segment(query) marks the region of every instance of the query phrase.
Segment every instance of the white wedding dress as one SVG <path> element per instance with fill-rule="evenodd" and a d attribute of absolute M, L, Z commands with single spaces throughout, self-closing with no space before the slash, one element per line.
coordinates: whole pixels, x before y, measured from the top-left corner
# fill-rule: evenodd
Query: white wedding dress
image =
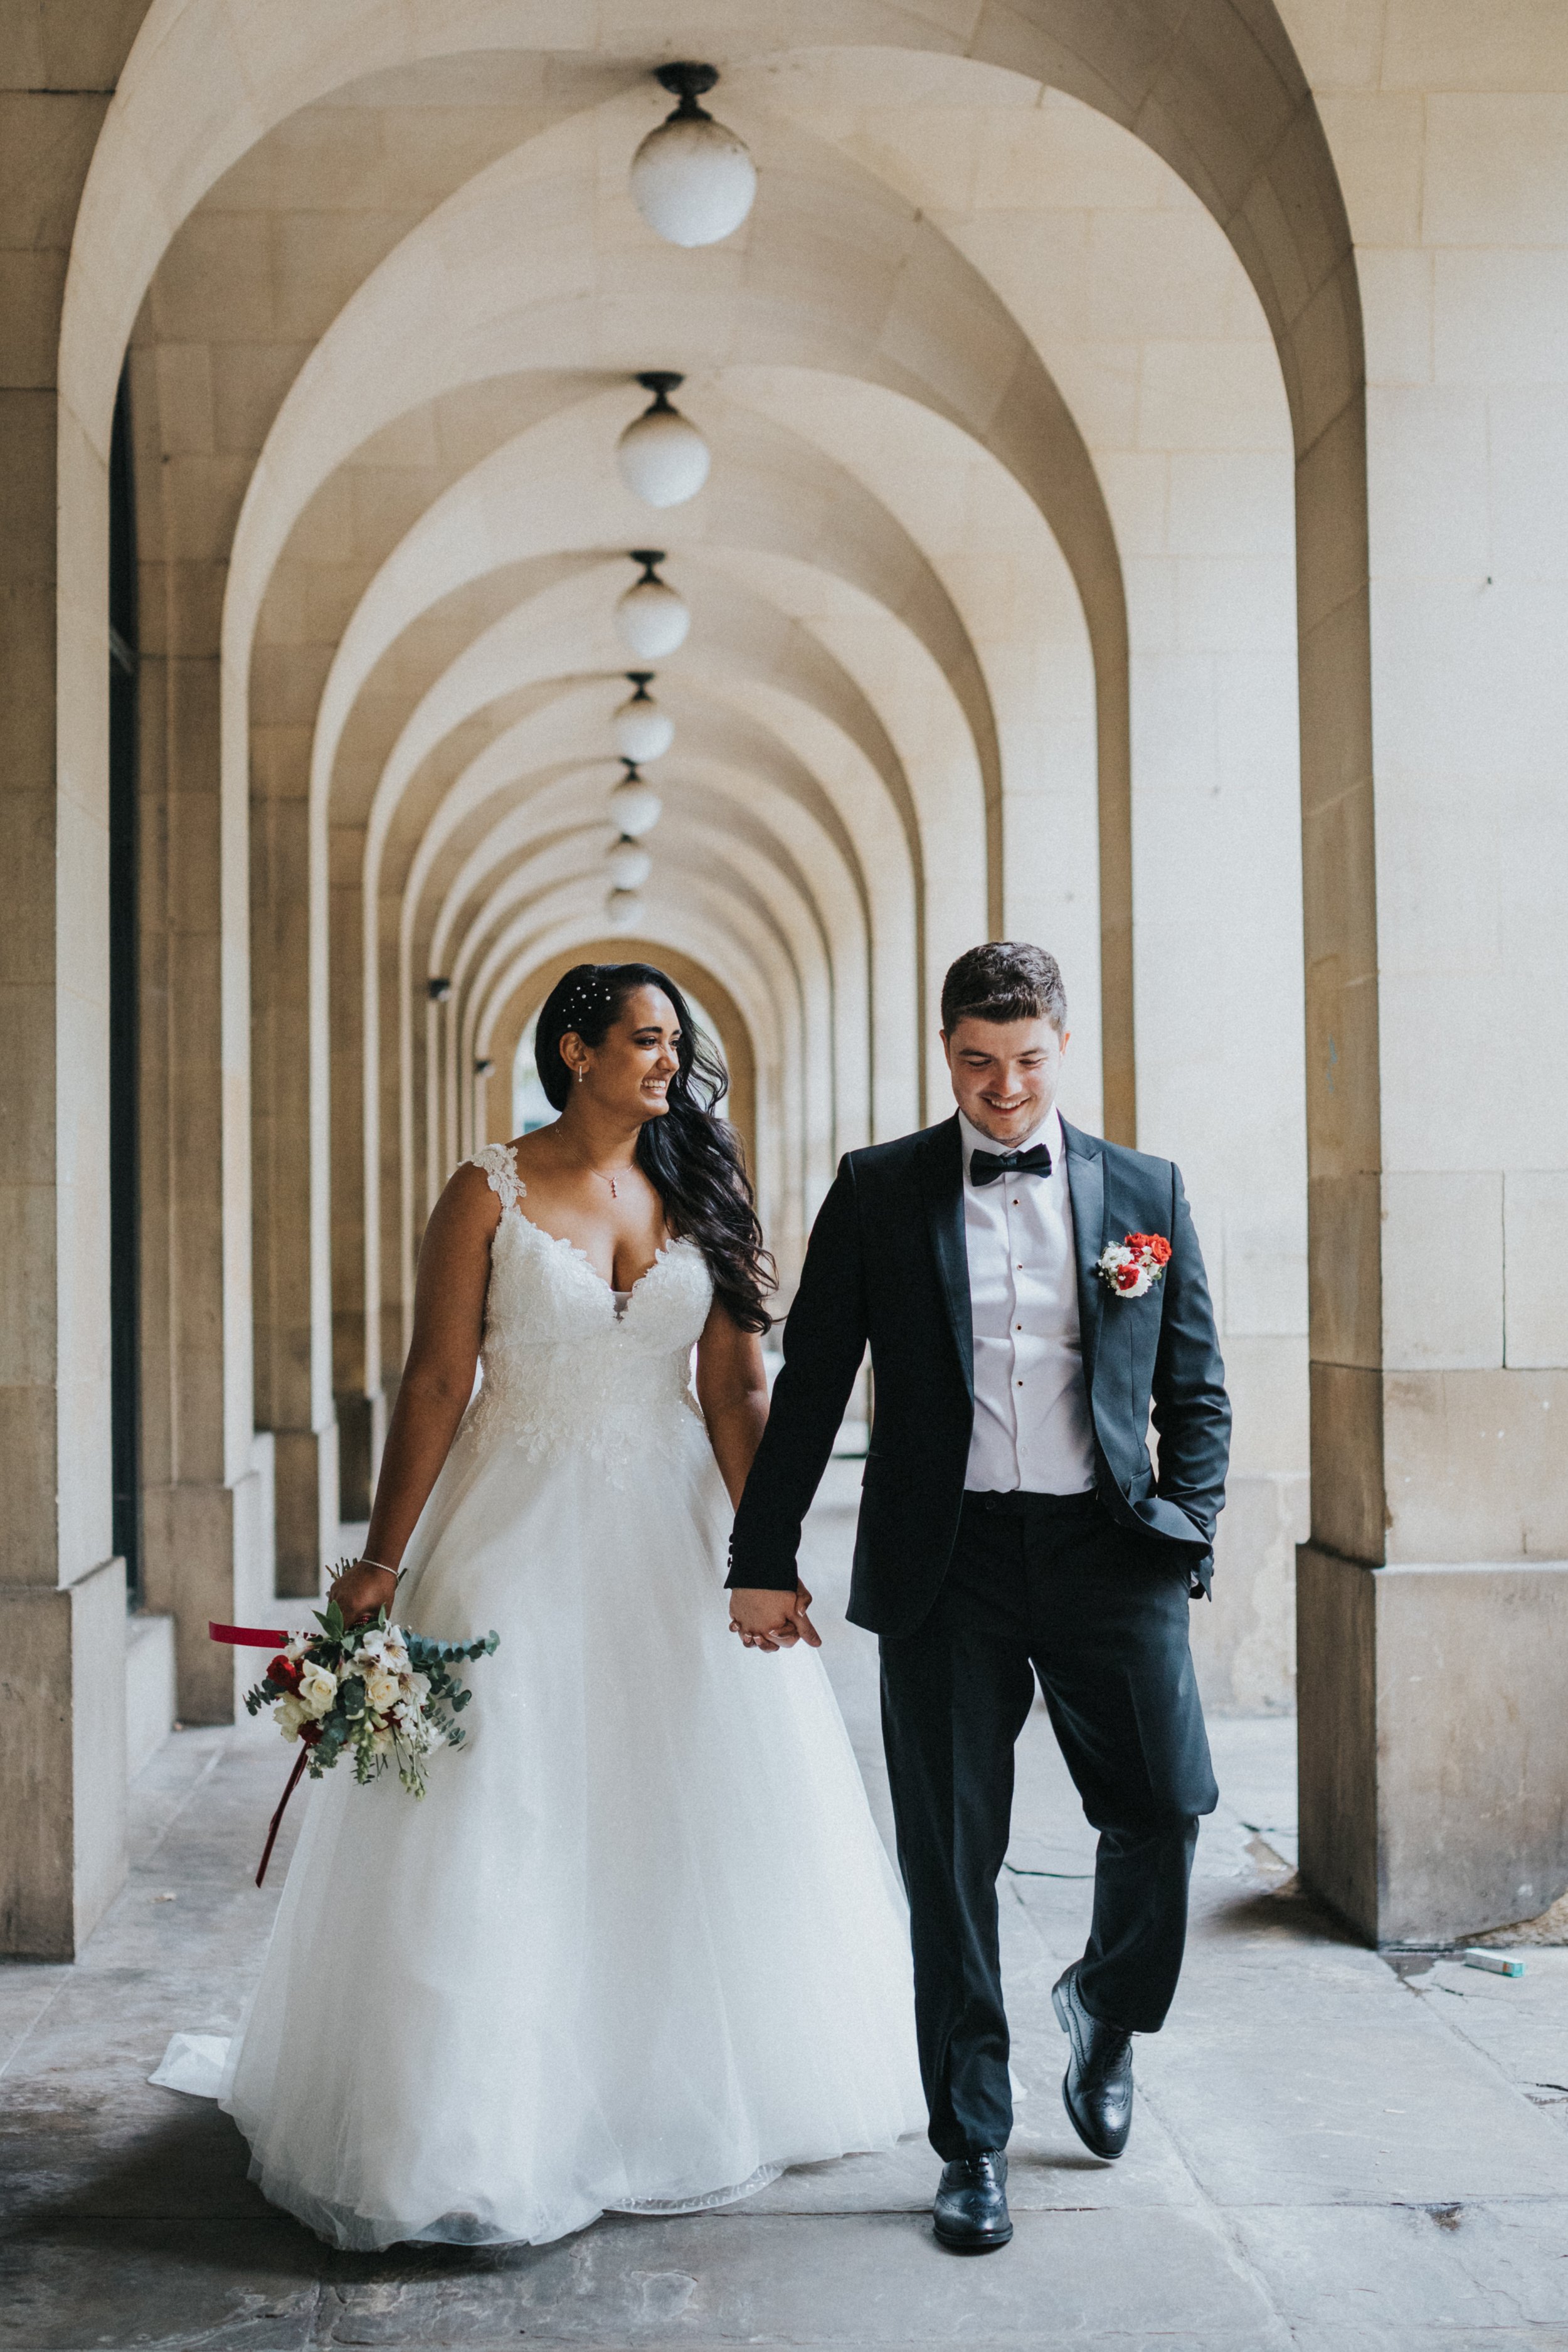
<path fill-rule="evenodd" d="M 252 2175 L 268 2197 L 341 2247 L 372 2250 L 400 2240 L 547 2242 L 611 2210 L 693 2210 L 750 2195 L 789 2165 L 889 2146 L 926 2121 L 915 2055 L 907 1919 L 821 1660 L 804 1645 L 774 1654 L 745 1650 L 728 1632 L 721 1589 L 730 1508 L 689 1381 L 689 1354 L 711 1305 L 707 1263 L 688 1241 L 667 1245 L 623 1307 L 582 1252 L 528 1221 L 510 1150 L 489 1145 L 476 1158 L 503 1205 L 493 1244 L 479 1387 L 411 1542 L 395 1616 L 416 1630 L 458 1640 L 500 1632 L 499 1651 L 468 1668 L 468 1745 L 431 1758 L 426 1797 L 414 1801 L 390 1774 L 362 1789 L 344 1767 L 313 1785 L 258 1990 L 236 2041 L 177 2035 L 154 2081 L 221 2098 L 252 2146 Z"/>

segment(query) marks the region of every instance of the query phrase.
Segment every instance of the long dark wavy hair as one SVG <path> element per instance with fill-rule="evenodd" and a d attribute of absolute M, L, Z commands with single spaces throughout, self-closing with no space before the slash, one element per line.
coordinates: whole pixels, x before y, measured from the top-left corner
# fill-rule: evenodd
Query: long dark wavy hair
<path fill-rule="evenodd" d="M 716 1047 L 698 1030 L 683 994 L 664 972 L 647 963 L 579 964 L 563 974 L 541 1008 L 535 1033 L 535 1063 L 546 1097 L 559 1112 L 570 1097 L 570 1072 L 560 1052 L 562 1038 L 574 1033 L 590 1049 L 602 1044 L 633 992 L 643 987 L 658 989 L 669 1000 L 679 1020 L 678 1071 L 668 1086 L 666 1112 L 643 1123 L 636 1147 L 636 1160 L 658 1192 L 670 1232 L 697 1244 L 708 1263 L 717 1296 L 741 1329 L 762 1334 L 773 1326 L 763 1300 L 777 1284 L 773 1262 L 765 1248 L 736 1130 L 715 1109 L 730 1087 L 728 1073 Z"/>

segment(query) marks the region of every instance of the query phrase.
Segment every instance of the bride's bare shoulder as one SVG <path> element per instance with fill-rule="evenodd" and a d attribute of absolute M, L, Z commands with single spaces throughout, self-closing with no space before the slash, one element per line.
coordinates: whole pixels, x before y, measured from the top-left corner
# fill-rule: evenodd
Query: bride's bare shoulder
<path fill-rule="evenodd" d="M 430 1234 L 457 1235 L 477 1230 L 488 1234 L 495 1225 L 502 1211 L 522 1190 L 508 1145 L 489 1145 L 455 1169 L 435 1205 L 427 1230 Z"/>
<path fill-rule="evenodd" d="M 558 1139 L 552 1125 L 529 1131 L 505 1147 L 520 1177 L 526 1179 L 530 1174 L 547 1175 L 556 1161 L 558 1150 Z"/>

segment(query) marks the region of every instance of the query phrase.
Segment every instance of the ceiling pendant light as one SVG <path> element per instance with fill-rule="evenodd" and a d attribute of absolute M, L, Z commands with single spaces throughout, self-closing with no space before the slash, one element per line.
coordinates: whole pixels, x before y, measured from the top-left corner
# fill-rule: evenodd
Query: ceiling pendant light
<path fill-rule="evenodd" d="M 640 777 L 636 764 L 628 760 L 624 762 L 626 772 L 609 795 L 610 816 L 623 836 L 635 841 L 653 829 L 662 814 L 662 798 Z"/>
<path fill-rule="evenodd" d="M 690 625 L 690 612 L 678 593 L 657 576 L 656 567 L 665 560 L 663 551 L 630 551 L 630 560 L 643 567 L 643 575 L 617 602 L 615 617 L 618 634 L 626 648 L 640 659 L 659 659 L 675 652 L 685 642 Z"/>
<path fill-rule="evenodd" d="M 612 888 L 606 898 L 606 912 L 612 932 L 624 933 L 639 928 L 643 925 L 645 912 L 644 902 L 638 892 L 633 889 Z"/>
<path fill-rule="evenodd" d="M 668 395 L 685 381 L 681 374 L 668 371 L 647 371 L 637 377 L 637 383 L 656 394 L 653 404 L 626 427 L 617 442 L 616 457 L 621 478 L 631 492 L 651 507 L 665 509 L 686 502 L 700 491 L 708 478 L 711 454 L 699 429 L 671 405 Z"/>
<path fill-rule="evenodd" d="M 710 245 L 731 235 L 749 215 L 756 192 L 756 172 L 747 148 L 736 134 L 713 120 L 696 101 L 719 80 L 718 69 L 706 64 L 678 62 L 657 68 L 656 79 L 680 101 L 674 112 L 641 142 L 630 166 L 630 189 L 638 211 L 657 235 L 683 248 Z"/>
<path fill-rule="evenodd" d="M 630 837 L 624 835 L 610 845 L 605 856 L 605 867 L 611 884 L 616 889 L 636 891 L 647 881 L 652 869 L 652 860 L 649 853 Z"/>
<path fill-rule="evenodd" d="M 625 674 L 637 691 L 616 709 L 613 719 L 614 740 L 618 756 L 633 763 L 655 761 L 669 750 L 675 732 L 671 719 L 647 691 L 654 673 L 642 671 Z"/>

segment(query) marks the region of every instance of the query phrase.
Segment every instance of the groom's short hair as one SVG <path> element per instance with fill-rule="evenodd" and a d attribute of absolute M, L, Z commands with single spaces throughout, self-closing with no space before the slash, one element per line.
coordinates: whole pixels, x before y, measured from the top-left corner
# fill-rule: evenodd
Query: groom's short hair
<path fill-rule="evenodd" d="M 963 954 L 950 966 L 943 982 L 941 1003 L 942 1029 L 950 1037 L 959 1021 L 969 1018 L 1002 1023 L 1046 1017 L 1059 1034 L 1065 1034 L 1068 1013 L 1066 993 L 1058 963 L 1048 952 L 1029 943 L 1001 941 L 978 946 Z"/>

